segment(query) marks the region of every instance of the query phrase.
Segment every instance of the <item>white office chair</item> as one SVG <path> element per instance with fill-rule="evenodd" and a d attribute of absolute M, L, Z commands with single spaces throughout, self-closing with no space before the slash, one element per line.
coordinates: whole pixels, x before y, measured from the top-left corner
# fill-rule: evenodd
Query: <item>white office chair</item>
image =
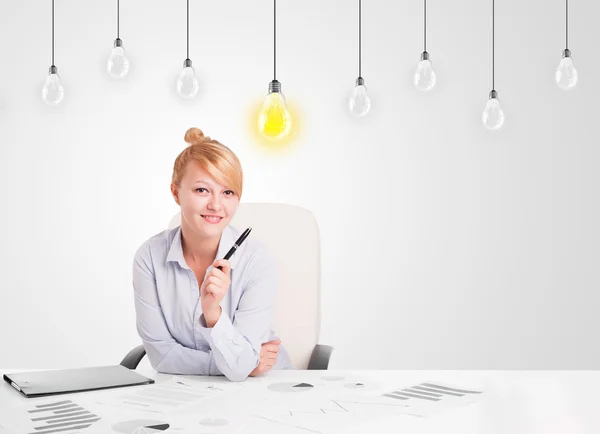
<path fill-rule="evenodd" d="M 312 213 L 306 209 L 293 205 L 270 203 L 241 203 L 230 224 L 241 230 L 252 226 L 251 237 L 256 237 L 264 243 L 274 255 L 278 263 L 279 285 L 273 325 L 273 330 L 287 350 L 295 369 L 327 369 L 333 347 L 318 344 L 320 329 L 320 240 L 318 226 Z M 145 354 L 144 347 L 140 345 L 128 353 L 120 364 L 134 370 Z M 169 223 L 169 229 L 180 225 L 181 218 L 178 212 Z"/>

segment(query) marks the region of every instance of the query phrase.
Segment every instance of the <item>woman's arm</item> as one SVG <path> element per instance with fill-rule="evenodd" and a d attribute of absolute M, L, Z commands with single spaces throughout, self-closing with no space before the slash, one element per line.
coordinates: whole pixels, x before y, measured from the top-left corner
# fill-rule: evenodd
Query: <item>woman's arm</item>
<path fill-rule="evenodd" d="M 275 260 L 265 249 L 256 251 L 250 259 L 246 271 L 248 278 L 232 323 L 227 314 L 223 313 L 219 316 L 212 328 L 207 327 L 206 320 L 203 313 L 200 318 L 201 326 L 200 331 L 211 347 L 217 368 L 228 378 L 233 381 L 243 381 L 258 366 L 262 344 L 268 340 L 274 313 L 277 288 L 277 268 Z"/>
<path fill-rule="evenodd" d="M 175 374 L 202 375 L 222 375 L 216 366 L 212 351 L 203 351 L 184 347 L 175 340 L 168 329 L 160 303 L 157 292 L 154 268 L 151 262 L 151 255 L 149 245 L 144 245 L 136 253 L 133 264 L 133 281 L 137 329 L 152 367 L 159 372 Z"/>

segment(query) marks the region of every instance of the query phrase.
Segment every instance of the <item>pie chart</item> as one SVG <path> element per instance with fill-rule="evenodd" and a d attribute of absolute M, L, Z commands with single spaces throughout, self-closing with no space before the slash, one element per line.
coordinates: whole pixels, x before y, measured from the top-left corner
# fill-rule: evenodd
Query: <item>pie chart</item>
<path fill-rule="evenodd" d="M 122 434 L 157 434 L 167 430 L 170 426 L 170 424 L 155 420 L 132 420 L 118 423 L 113 425 L 112 428 L 115 431 Z"/>
<path fill-rule="evenodd" d="M 379 384 L 372 382 L 367 382 L 358 381 L 354 382 L 344 383 L 343 387 L 357 391 L 371 391 L 379 389 Z"/>
<path fill-rule="evenodd" d="M 346 389 L 347 388 L 356 389 L 364 389 L 366 384 L 358 382 L 356 383 L 351 383 L 345 384 Z"/>
<path fill-rule="evenodd" d="M 315 387 L 311 384 L 303 382 L 283 382 L 281 383 L 274 383 L 269 385 L 268 389 L 275 392 L 292 393 L 303 392 L 311 390 Z"/>

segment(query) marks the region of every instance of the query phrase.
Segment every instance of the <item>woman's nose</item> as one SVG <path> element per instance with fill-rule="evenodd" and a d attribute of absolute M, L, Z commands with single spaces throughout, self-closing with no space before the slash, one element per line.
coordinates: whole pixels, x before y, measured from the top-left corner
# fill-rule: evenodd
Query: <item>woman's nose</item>
<path fill-rule="evenodd" d="M 208 205 L 210 209 L 217 210 L 219 210 L 221 206 L 218 198 L 213 196 L 209 201 Z"/>

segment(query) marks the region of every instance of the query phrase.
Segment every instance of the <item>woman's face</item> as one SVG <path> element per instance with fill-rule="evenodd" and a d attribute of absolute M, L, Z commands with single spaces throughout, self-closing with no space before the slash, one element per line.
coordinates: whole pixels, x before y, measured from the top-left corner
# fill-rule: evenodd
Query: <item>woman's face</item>
<path fill-rule="evenodd" d="M 196 163 L 192 161 L 188 164 L 179 187 L 172 185 L 171 190 L 176 201 L 181 206 L 182 225 L 204 237 L 215 237 L 220 236 L 223 230 L 229 223 L 236 211 L 239 203 L 239 196 L 228 187 L 218 183 Z"/>

